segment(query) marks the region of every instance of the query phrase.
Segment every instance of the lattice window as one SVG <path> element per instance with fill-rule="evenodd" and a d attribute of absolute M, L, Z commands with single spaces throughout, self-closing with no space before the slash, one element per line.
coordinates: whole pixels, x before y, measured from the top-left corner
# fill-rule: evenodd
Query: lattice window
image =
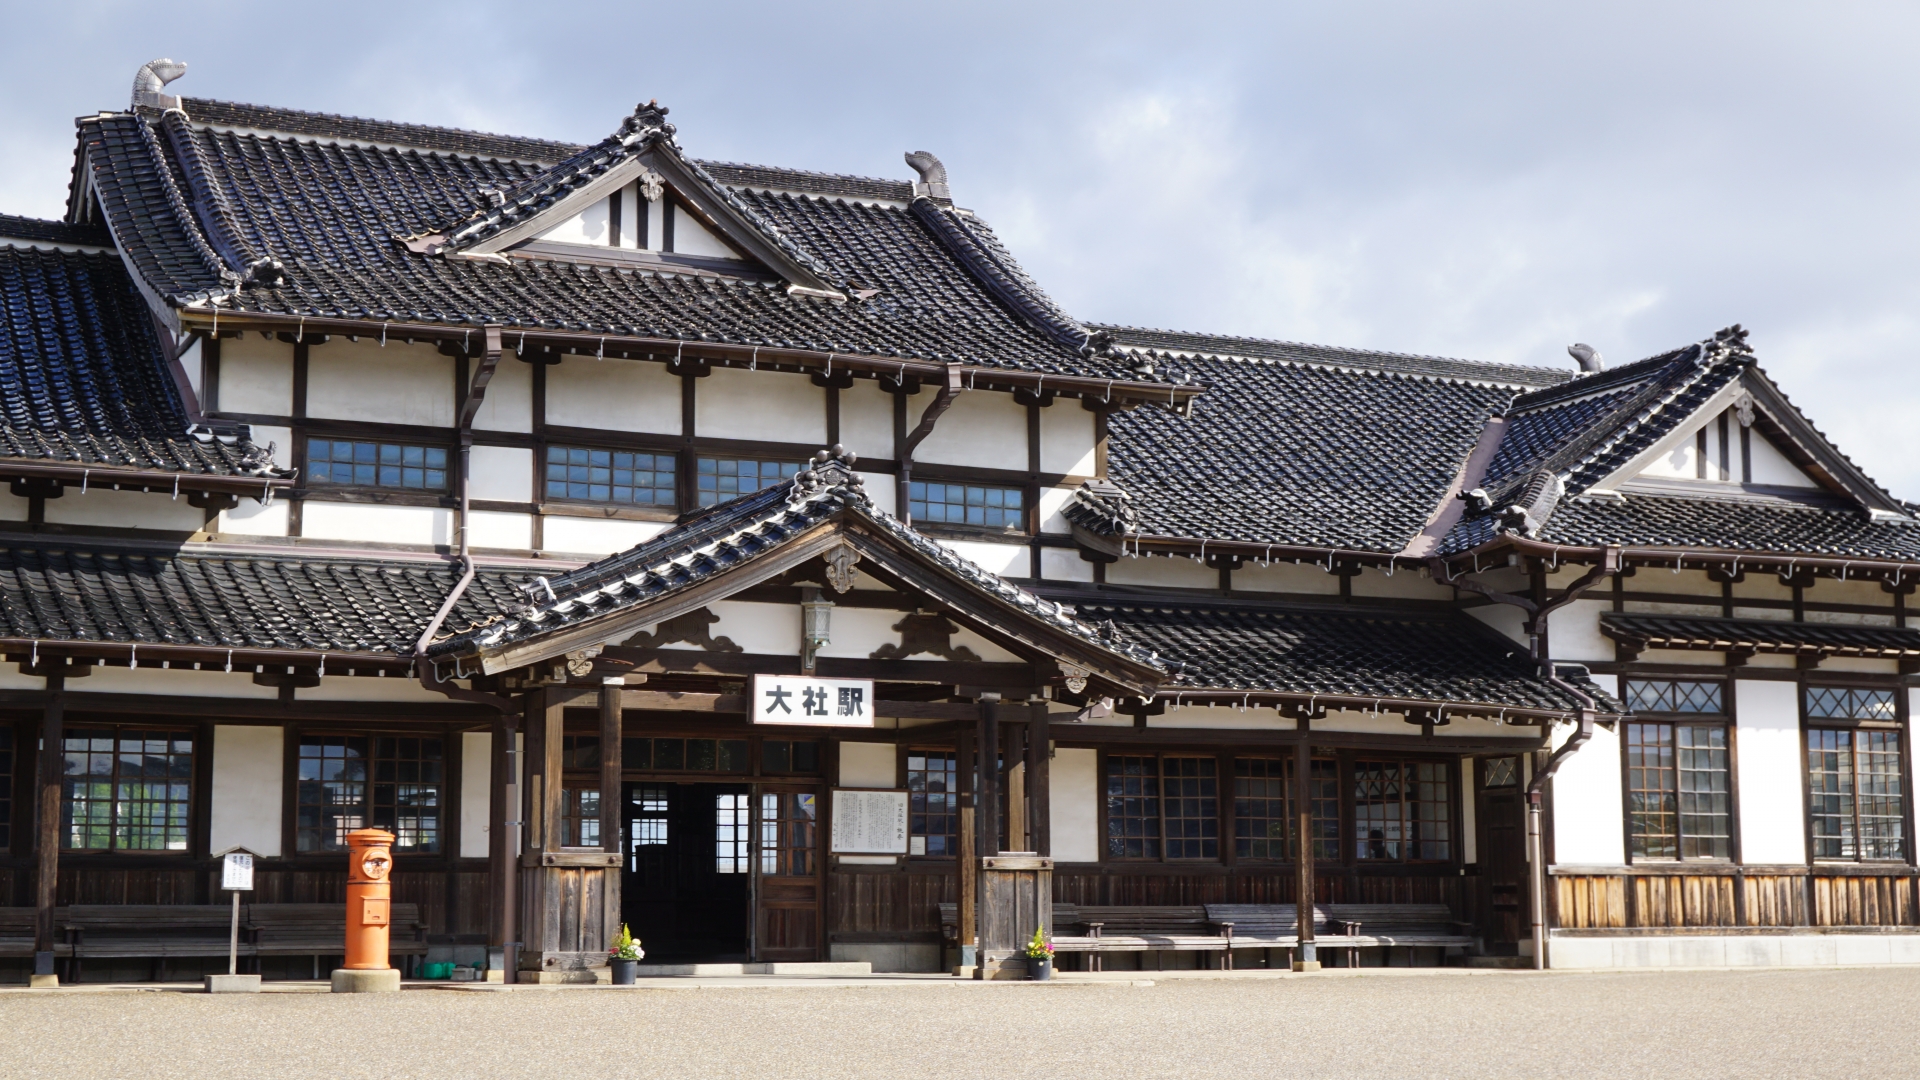
<path fill-rule="evenodd" d="M 629 822 L 630 845 L 635 848 L 667 845 L 669 841 L 670 807 L 668 789 L 658 786 L 642 785 L 631 790 L 629 814 L 634 815 Z"/>
<path fill-rule="evenodd" d="M 1904 858 L 1904 813 L 1900 733 L 1896 731 L 1809 729 L 1807 735 L 1810 819 L 1815 859 L 1890 860 Z"/>
<path fill-rule="evenodd" d="M 698 506 L 710 506 L 758 491 L 770 485 L 794 477 L 802 467 L 797 463 L 766 460 L 702 457 L 696 460 L 696 490 Z"/>
<path fill-rule="evenodd" d="M 307 467 L 309 479 L 318 483 L 415 490 L 442 491 L 447 489 L 447 448 L 438 447 L 315 438 L 308 441 Z"/>
<path fill-rule="evenodd" d="M 1631 709 L 1637 713 L 1701 714 L 1724 714 L 1723 683 L 1708 681 L 1670 680 L 1628 680 L 1627 685 L 1627 701 Z"/>
<path fill-rule="evenodd" d="M 68 730 L 63 737 L 64 768 L 62 810 L 62 847 L 74 850 L 145 851 L 186 851 L 188 846 L 187 832 L 194 759 L 192 733 L 183 731 L 147 731 L 124 728 L 87 728 Z"/>
<path fill-rule="evenodd" d="M 1807 687 L 1806 692 L 1806 712 L 1810 719 L 1853 719 L 1866 721 L 1893 722 L 1897 720 L 1896 696 L 1893 690 L 1826 687 Z"/>
<path fill-rule="evenodd" d="M 761 798 L 760 843 L 761 874 L 773 876 L 808 876 L 814 873 L 817 820 L 816 795 L 809 793 L 762 793 Z"/>
<path fill-rule="evenodd" d="M 1483 786 L 1487 788 L 1517 787 L 1518 781 L 1517 759 L 1510 757 L 1486 759 L 1483 768 Z"/>
<path fill-rule="evenodd" d="M 1413 861 L 1445 860 L 1451 856 L 1452 829 L 1451 824 L 1450 769 L 1446 763 L 1355 761 L 1354 770 L 1355 857 L 1364 860 Z"/>
<path fill-rule="evenodd" d="M 819 757 L 819 742 L 812 740 L 789 740 L 767 739 L 762 742 L 762 771 L 769 773 L 796 774 L 814 774 L 820 772 Z"/>
<path fill-rule="evenodd" d="M 1731 857 L 1731 818 L 1730 765 L 1725 725 L 1648 723 L 1630 723 L 1625 728 L 1627 763 L 1627 808 L 1633 857 L 1651 859 L 1726 859 Z"/>
<path fill-rule="evenodd" d="M 1219 824 L 1217 762 L 1215 758 L 1167 757 L 1162 760 L 1162 805 L 1164 813 L 1165 854 L 1168 859 L 1217 859 L 1219 854 L 1218 834 Z"/>
<path fill-rule="evenodd" d="M 593 847 L 600 846 L 601 823 L 600 818 L 600 792 L 596 789 L 562 789 L 562 846 Z"/>
<path fill-rule="evenodd" d="M 1107 855 L 1112 858 L 1157 859 L 1161 857 L 1161 831 L 1159 763 L 1156 757 L 1110 755 L 1107 760 Z"/>
<path fill-rule="evenodd" d="M 722 793 L 715 796 L 716 804 L 715 814 L 716 872 L 721 874 L 750 873 L 751 811 L 751 796 L 745 793 Z"/>
<path fill-rule="evenodd" d="M 1279 759 L 1237 758 L 1234 762 L 1234 806 L 1235 850 L 1237 858 L 1282 860 L 1290 857 L 1290 827 L 1288 817 L 1288 763 Z"/>
<path fill-rule="evenodd" d="M 676 456 L 672 454 L 551 446 L 547 450 L 545 489 L 547 498 L 633 506 L 674 506 L 676 501 Z"/>
<path fill-rule="evenodd" d="M 344 735 L 303 735 L 300 740 L 296 803 L 296 849 L 303 853 L 345 851 L 347 834 L 359 828 L 376 827 L 395 833 L 395 853 L 434 853 L 440 849 L 442 788 L 444 781 L 443 743 L 439 738 Z"/>
<path fill-rule="evenodd" d="M 1627 779 L 1629 831 L 1635 857 L 1659 859 L 1676 858 L 1678 851 L 1678 815 L 1672 726 L 1664 724 L 1627 724 Z"/>
<path fill-rule="evenodd" d="M 907 781 L 909 796 L 909 855 L 952 856 L 958 854 L 958 816 L 959 804 L 957 755 L 949 751 L 928 751 L 915 749 L 909 751 L 907 762 Z"/>
<path fill-rule="evenodd" d="M 914 523 L 964 524 L 1000 529 L 1019 529 L 1024 527 L 1024 497 L 1022 489 L 969 484 L 912 481 L 909 486 L 909 511 Z"/>
<path fill-rule="evenodd" d="M 628 737 L 622 740 L 622 768 L 666 772 L 708 772 L 745 773 L 749 771 L 748 742 L 744 740 Z M 597 753 L 591 767 L 598 767 Z"/>

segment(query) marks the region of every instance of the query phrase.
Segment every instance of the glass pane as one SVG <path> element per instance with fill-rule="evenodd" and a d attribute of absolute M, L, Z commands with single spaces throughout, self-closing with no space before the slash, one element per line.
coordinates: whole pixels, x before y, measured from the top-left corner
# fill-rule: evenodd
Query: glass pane
<path fill-rule="evenodd" d="M 1111 755 L 1107 762 L 1107 855 L 1113 858 L 1159 858 L 1161 852 L 1159 762 L 1155 757 Z"/>

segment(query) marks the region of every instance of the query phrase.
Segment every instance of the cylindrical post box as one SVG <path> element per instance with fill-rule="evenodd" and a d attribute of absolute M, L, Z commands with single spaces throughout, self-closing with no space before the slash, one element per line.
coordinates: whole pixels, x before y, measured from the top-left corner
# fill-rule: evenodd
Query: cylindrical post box
<path fill-rule="evenodd" d="M 350 970 L 389 969 L 389 937 L 391 921 L 391 882 L 393 834 L 379 829 L 361 829 L 348 834 L 350 864 L 347 891 L 346 932 L 344 968 Z"/>

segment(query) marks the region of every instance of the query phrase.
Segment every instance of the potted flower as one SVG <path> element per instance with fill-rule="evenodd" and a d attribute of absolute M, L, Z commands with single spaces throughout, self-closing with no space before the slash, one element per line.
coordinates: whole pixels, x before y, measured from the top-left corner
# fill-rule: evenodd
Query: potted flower
<path fill-rule="evenodd" d="M 628 926 L 623 924 L 620 932 L 609 952 L 612 980 L 613 985 L 634 985 L 638 963 L 645 955 L 639 940 L 633 937 Z"/>
<path fill-rule="evenodd" d="M 1036 981 L 1049 981 L 1051 976 L 1054 947 L 1045 937 L 1043 928 L 1037 926 L 1033 936 L 1025 948 L 1029 979 Z"/>

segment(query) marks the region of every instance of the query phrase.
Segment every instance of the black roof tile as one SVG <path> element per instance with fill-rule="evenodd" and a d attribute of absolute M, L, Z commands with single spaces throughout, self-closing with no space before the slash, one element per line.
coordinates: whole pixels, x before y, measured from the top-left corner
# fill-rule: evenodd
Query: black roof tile
<path fill-rule="evenodd" d="M 1640 648 L 1709 650 L 1713 651 L 1744 650 L 1778 654 L 1816 654 L 1824 652 L 1838 655 L 1900 659 L 1920 658 L 1920 630 L 1886 626 L 1624 613 L 1603 613 L 1600 627 L 1608 636 Z"/>
<path fill-rule="evenodd" d="M 112 245 L 111 237 L 104 228 L 96 225 L 75 225 L 62 221 L 45 220 L 5 214 L 0 214 L 0 246 L 11 240 L 48 244 L 107 247 Z"/>

